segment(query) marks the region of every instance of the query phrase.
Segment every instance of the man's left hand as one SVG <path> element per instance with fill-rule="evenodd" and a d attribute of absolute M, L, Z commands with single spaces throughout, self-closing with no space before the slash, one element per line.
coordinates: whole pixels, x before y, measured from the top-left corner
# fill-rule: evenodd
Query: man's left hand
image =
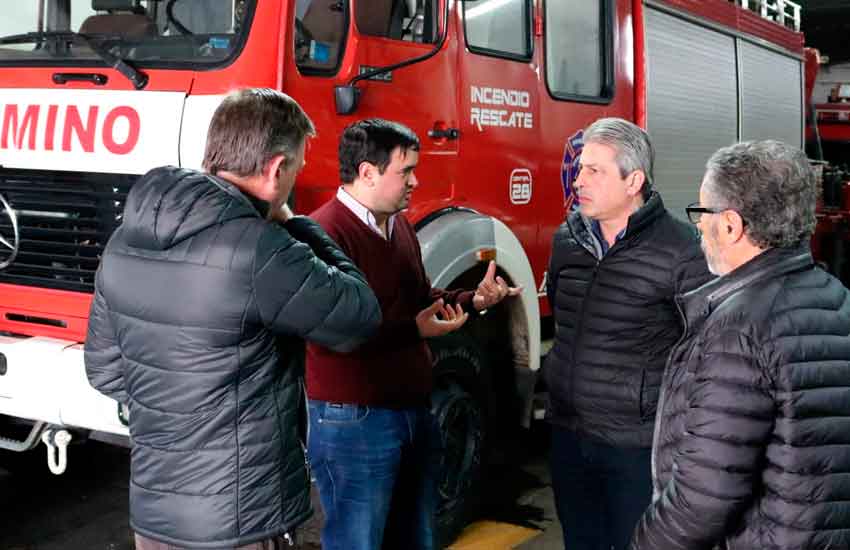
<path fill-rule="evenodd" d="M 490 261 L 487 272 L 482 280 L 479 284 L 472 301 L 476 310 L 480 311 L 496 305 L 507 296 L 515 296 L 520 294 L 523 290 L 523 286 L 513 287 L 509 287 L 501 276 L 496 276 L 496 262 Z"/>

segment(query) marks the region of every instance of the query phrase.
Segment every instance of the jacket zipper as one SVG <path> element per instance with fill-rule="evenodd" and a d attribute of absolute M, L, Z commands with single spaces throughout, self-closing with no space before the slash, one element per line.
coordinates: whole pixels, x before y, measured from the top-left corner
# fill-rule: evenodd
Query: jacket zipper
<path fill-rule="evenodd" d="M 588 285 L 588 289 L 584 301 L 583 299 L 579 318 L 580 322 L 576 336 L 576 350 L 574 353 L 573 367 L 570 372 L 570 386 L 569 405 L 574 415 L 577 411 L 575 405 L 575 382 L 579 352 L 583 346 L 582 342 L 587 304 L 597 277 L 599 267 L 604 258 L 610 255 L 612 251 L 624 242 L 622 239 L 614 243 L 602 257 L 597 257 L 595 247 L 574 233 L 576 239 L 585 250 L 589 252 L 596 262 L 594 266 L 591 278 Z"/>
<path fill-rule="evenodd" d="M 597 276 L 599 265 L 601 260 L 597 258 L 588 287 L 585 299 L 582 302 L 581 310 L 579 318 L 580 320 L 576 337 L 576 346 L 575 355 L 572 367 L 570 371 L 570 386 L 569 405 L 574 417 L 577 411 L 575 405 L 575 383 L 577 367 L 579 363 L 578 358 L 583 347 L 582 338 L 584 327 L 587 302 L 590 295 Z"/>
<path fill-rule="evenodd" d="M 307 395 L 306 383 L 303 377 L 299 383 L 301 394 L 303 399 L 304 411 L 306 422 L 306 431 L 304 440 L 300 442 L 304 459 L 307 487 L 308 493 L 312 486 L 312 474 L 311 467 L 308 456 L 308 444 L 311 426 L 310 425 L 309 402 Z"/>
<path fill-rule="evenodd" d="M 672 371 L 674 353 L 679 351 L 678 347 L 683 343 L 687 336 L 688 332 L 688 322 L 681 305 L 680 301 L 677 296 L 674 300 L 677 310 L 683 323 L 683 329 L 682 334 L 676 343 L 672 348 L 667 360 L 662 380 L 656 412 L 651 454 L 651 467 L 653 491 L 653 502 L 655 502 L 659 496 L 659 491 L 657 487 L 659 476 L 657 469 L 657 453 L 658 441 L 660 434 L 660 426 L 664 413 L 668 381 L 672 379 L 674 373 Z"/>
<path fill-rule="evenodd" d="M 309 462 L 307 456 L 306 440 L 309 435 L 309 416 L 308 403 L 306 391 L 306 383 L 301 377 L 297 383 L 303 399 L 303 405 L 305 409 L 307 424 L 307 434 L 305 434 L 305 441 L 302 442 L 299 436 L 299 444 L 302 450 L 302 455 L 305 463 L 305 467 L 307 482 L 307 487 L 308 495 L 311 488 L 311 474 Z M 294 533 L 298 532 L 294 528 L 291 533 L 288 529 L 282 536 L 289 547 L 295 547 L 295 538 Z"/>

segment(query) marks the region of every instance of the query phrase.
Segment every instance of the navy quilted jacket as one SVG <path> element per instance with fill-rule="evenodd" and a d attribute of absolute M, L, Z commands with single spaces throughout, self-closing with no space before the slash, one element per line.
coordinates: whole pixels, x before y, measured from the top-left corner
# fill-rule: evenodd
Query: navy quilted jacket
<path fill-rule="evenodd" d="M 657 193 L 629 218 L 625 233 L 603 257 L 591 233 L 588 220 L 574 212 L 555 234 L 547 280 L 547 291 L 556 324 L 555 343 L 546 360 L 545 371 L 551 406 L 547 413 L 550 421 L 607 444 L 620 447 L 650 447 L 661 378 L 669 352 L 683 330 L 674 305 L 674 295 L 697 287 L 711 278 L 694 227 L 671 216 Z"/>

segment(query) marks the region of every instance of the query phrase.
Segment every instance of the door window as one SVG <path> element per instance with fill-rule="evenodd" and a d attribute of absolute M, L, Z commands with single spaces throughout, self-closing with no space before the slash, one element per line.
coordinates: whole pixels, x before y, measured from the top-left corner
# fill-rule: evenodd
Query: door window
<path fill-rule="evenodd" d="M 355 3 L 355 22 L 360 33 L 365 35 L 383 37 L 398 40 L 421 43 L 431 43 L 435 41 L 436 18 L 439 0 L 378 0 L 362 1 Z"/>
<path fill-rule="evenodd" d="M 611 57 L 612 41 L 610 0 L 547 0 L 545 4 L 545 24 L 546 80 L 550 93 L 558 98 L 594 101 L 607 101 L 612 95 L 613 79 Z"/>
<path fill-rule="evenodd" d="M 530 26 L 531 8 L 529 0 L 464 0 L 463 5 L 466 40 L 468 48 L 473 52 L 502 57 L 525 59 L 530 58 L 532 52 Z"/>
<path fill-rule="evenodd" d="M 305 73 L 321 73 L 336 72 L 344 49 L 348 23 L 346 2 L 341 0 L 297 0 L 294 33 L 294 44 L 296 65 Z"/>

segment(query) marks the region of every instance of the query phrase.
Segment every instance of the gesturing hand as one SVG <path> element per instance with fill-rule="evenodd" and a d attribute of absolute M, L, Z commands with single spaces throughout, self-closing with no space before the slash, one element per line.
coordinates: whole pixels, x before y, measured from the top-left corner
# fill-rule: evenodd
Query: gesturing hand
<path fill-rule="evenodd" d="M 429 338 L 441 336 L 447 334 L 456 330 L 464 324 L 468 318 L 468 314 L 463 312 L 462 308 L 458 305 L 454 306 L 446 306 L 441 298 L 428 307 L 419 312 L 416 316 L 415 320 L 419 333 L 422 338 Z M 438 312 L 443 319 L 437 317 Z"/>
<path fill-rule="evenodd" d="M 494 261 L 490 261 L 487 272 L 482 280 L 479 284 L 473 298 L 473 305 L 478 311 L 494 306 L 507 296 L 515 296 L 520 294 L 523 290 L 523 286 L 513 287 L 509 287 L 501 276 L 495 276 L 496 270 L 496 265 Z"/>

